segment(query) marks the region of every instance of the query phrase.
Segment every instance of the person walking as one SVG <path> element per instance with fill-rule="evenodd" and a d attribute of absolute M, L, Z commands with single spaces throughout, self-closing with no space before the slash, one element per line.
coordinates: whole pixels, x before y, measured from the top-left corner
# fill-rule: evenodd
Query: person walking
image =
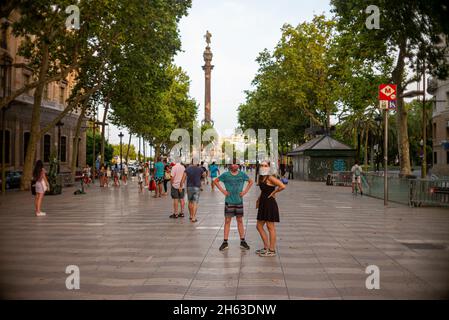
<path fill-rule="evenodd" d="M 106 178 L 105 177 L 106 173 L 106 169 L 104 164 L 102 164 L 100 170 L 99 175 L 100 187 L 104 187 L 105 186 L 105 182 Z"/>
<path fill-rule="evenodd" d="M 168 189 L 168 182 L 171 181 L 171 168 L 170 164 L 168 164 L 167 160 L 165 160 L 163 161 L 164 165 L 164 179 L 163 183 L 164 191 L 163 195 L 167 195 Z M 181 177 L 182 179 L 182 176 Z"/>
<path fill-rule="evenodd" d="M 213 182 L 220 174 L 220 172 L 219 167 L 215 164 L 217 163 L 213 162 L 212 163 L 209 167 L 210 174 L 211 180 L 211 187 L 213 192 L 215 189 L 215 184 Z"/>
<path fill-rule="evenodd" d="M 119 187 L 120 186 L 120 182 L 119 167 L 117 163 L 116 163 L 114 167 L 113 173 L 114 177 L 114 185 L 115 187 Z"/>
<path fill-rule="evenodd" d="M 35 187 L 36 194 L 35 197 L 35 215 L 38 217 L 46 216 L 46 213 L 41 211 L 42 202 L 46 191 L 49 190 L 49 184 L 46 176 L 46 172 L 43 166 L 43 162 L 40 160 L 38 160 L 35 165 L 33 172 L 33 180 Z"/>
<path fill-rule="evenodd" d="M 107 168 L 106 183 L 106 187 L 107 187 L 111 186 L 109 185 L 109 181 L 112 180 L 112 171 L 110 165 L 108 165 Z"/>
<path fill-rule="evenodd" d="M 203 172 L 202 168 L 198 164 L 191 165 L 185 170 L 181 185 L 185 185 L 184 184 L 187 179 L 187 191 L 188 205 L 190 217 L 191 222 L 195 223 L 198 221 L 196 217 L 197 213 L 200 195 L 201 189 L 201 179 Z"/>
<path fill-rule="evenodd" d="M 289 180 L 293 179 L 293 164 L 291 160 L 288 166 L 288 178 Z"/>
<path fill-rule="evenodd" d="M 249 250 L 250 248 L 245 239 L 245 232 L 243 222 L 244 209 L 243 204 L 243 198 L 248 192 L 254 183 L 245 172 L 239 171 L 239 166 L 236 164 L 232 164 L 229 171 L 224 173 L 217 178 L 213 182 L 222 193 L 226 196 L 224 213 L 225 217 L 224 236 L 223 242 L 219 249 L 221 251 L 228 249 L 228 241 L 231 222 L 233 217 L 236 217 L 240 239 L 240 247 L 245 250 Z M 221 186 L 220 182 L 224 183 L 225 189 Z M 243 188 L 246 181 L 247 183 L 245 190 Z"/>
<path fill-rule="evenodd" d="M 129 169 L 127 163 L 124 163 L 122 167 L 122 171 L 123 175 L 122 176 L 122 180 L 125 186 L 126 185 L 127 185 L 128 176 L 129 172 Z"/>
<path fill-rule="evenodd" d="M 264 248 L 255 251 L 261 256 L 268 257 L 276 256 L 276 230 L 275 223 L 280 222 L 278 206 L 276 200 L 276 194 L 285 189 L 285 185 L 273 175 L 270 174 L 270 163 L 265 161 L 260 164 L 258 185 L 260 186 L 261 193 L 256 203 L 256 208 L 258 209 L 257 220 L 257 230 L 259 233 L 264 244 Z M 264 228 L 265 224 L 266 225 L 268 230 L 268 236 Z"/>
<path fill-rule="evenodd" d="M 173 214 L 169 217 L 175 219 L 179 217 L 184 218 L 185 199 L 184 180 L 184 175 L 186 168 L 180 163 L 176 163 L 171 169 L 171 175 L 170 173 L 171 181 L 170 179 L 171 189 L 171 196 L 173 200 Z M 179 215 L 178 214 L 178 207 L 179 203 L 181 207 Z"/>
<path fill-rule="evenodd" d="M 138 173 L 138 179 L 139 191 L 140 189 L 139 193 L 143 193 L 144 174 L 144 171 L 142 167 L 140 166 L 138 170 L 139 170 Z"/>
<path fill-rule="evenodd" d="M 203 173 L 201 177 L 201 191 L 203 191 L 203 186 L 204 184 L 208 184 L 208 171 L 206 166 L 205 165 L 204 161 L 202 161 L 200 165 L 201 169 L 202 169 Z"/>
<path fill-rule="evenodd" d="M 162 186 L 164 178 L 164 171 L 165 167 L 161 157 L 158 157 L 158 161 L 154 164 L 154 179 L 156 183 L 156 185 L 155 198 L 162 197 Z"/>
<path fill-rule="evenodd" d="M 144 171 L 145 185 L 143 186 L 147 187 L 149 185 L 149 181 L 150 171 L 148 163 L 145 162 L 144 167 Z"/>
<path fill-rule="evenodd" d="M 356 159 L 355 164 L 351 169 L 352 175 L 352 193 L 355 193 L 355 185 L 357 184 L 358 187 L 361 194 L 362 195 L 363 195 L 363 191 L 361 181 L 361 176 L 363 172 L 362 168 L 359 164 L 359 161 L 357 160 Z"/>

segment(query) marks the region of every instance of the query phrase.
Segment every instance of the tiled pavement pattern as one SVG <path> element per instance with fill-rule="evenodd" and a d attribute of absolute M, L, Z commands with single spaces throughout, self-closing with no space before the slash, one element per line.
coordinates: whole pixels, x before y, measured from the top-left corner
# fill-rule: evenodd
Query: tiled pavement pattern
<path fill-rule="evenodd" d="M 281 222 L 278 226 L 278 257 L 262 259 L 253 252 L 262 245 L 255 227 L 256 221 L 255 200 L 259 190 L 255 186 L 245 200 L 247 239 L 252 251 L 241 252 L 235 221 L 232 226 L 229 250 L 224 253 L 218 252 L 223 236 L 223 197 L 217 190 L 213 194 L 207 187 L 201 196 L 198 224 L 192 224 L 188 219 L 170 220 L 171 201 L 167 198 L 154 200 L 148 192 L 138 195 L 136 183 L 117 189 L 101 189 L 97 186 L 89 188 L 87 195 L 73 196 L 73 189 L 65 189 L 62 196 L 45 197 L 44 209 L 48 217 L 35 218 L 33 214 L 33 199 L 31 194 L 16 192 L 0 198 L 0 292 L 2 298 L 15 299 L 420 299 L 449 298 L 449 210 L 433 208 L 411 208 L 394 204 L 385 210 L 382 201 L 366 197 L 353 197 L 349 188 L 329 187 L 323 184 L 292 181 L 278 199 L 281 211 Z M 70 291 L 65 288 L 65 270 L 68 265 L 78 265 L 81 273 L 81 290 Z M 365 268 L 369 265 L 377 265 L 380 269 L 380 290 L 367 290 Z"/>

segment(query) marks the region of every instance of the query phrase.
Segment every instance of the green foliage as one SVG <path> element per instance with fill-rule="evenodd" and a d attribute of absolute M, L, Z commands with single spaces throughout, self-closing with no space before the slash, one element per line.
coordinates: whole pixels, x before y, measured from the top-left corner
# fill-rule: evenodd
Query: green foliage
<path fill-rule="evenodd" d="M 299 143 L 303 142 L 305 129 L 312 124 L 329 128 L 331 115 L 337 111 L 337 103 L 341 94 L 341 87 L 339 80 L 345 71 L 343 63 L 338 59 L 335 32 L 335 22 L 327 19 L 323 16 L 315 16 L 311 23 L 306 22 L 294 27 L 287 25 L 283 26 L 281 39 L 272 54 L 267 50 L 261 52 L 257 60 L 260 66 L 258 73 L 253 81 L 254 90 L 247 92 L 247 101 L 239 107 L 239 122 L 242 129 L 279 128 L 279 141 L 281 145 L 290 142 Z"/>
<path fill-rule="evenodd" d="M 93 148 L 94 140 L 93 133 L 92 129 L 87 131 L 86 152 L 86 163 L 90 165 L 91 167 L 93 164 Z M 111 162 L 113 158 L 114 149 L 112 145 L 105 141 L 105 163 L 111 163 Z M 95 152 L 97 157 L 100 153 L 101 143 L 101 134 L 97 133 L 95 135 Z"/>
<path fill-rule="evenodd" d="M 137 159 L 137 151 L 135 150 L 135 146 L 132 144 L 131 144 L 129 149 L 129 153 L 128 157 L 130 161 L 131 160 Z M 112 145 L 113 151 L 113 157 L 117 156 L 120 157 L 120 144 L 114 144 Z M 126 161 L 126 157 L 128 149 L 128 145 L 127 143 L 123 143 L 122 146 L 122 151 L 123 161 Z"/>

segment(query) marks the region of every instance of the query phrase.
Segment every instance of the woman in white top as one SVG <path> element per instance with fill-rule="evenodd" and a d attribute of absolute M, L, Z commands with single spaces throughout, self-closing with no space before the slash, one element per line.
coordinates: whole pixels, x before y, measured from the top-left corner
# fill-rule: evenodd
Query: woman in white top
<path fill-rule="evenodd" d="M 36 193 L 35 202 L 35 213 L 38 217 L 47 215 L 46 214 L 46 213 L 41 211 L 41 207 L 43 199 L 45 193 L 49 188 L 49 184 L 46 176 L 46 172 L 44 168 L 43 169 L 43 164 L 41 160 L 37 160 L 33 173 L 33 177 L 35 184 Z"/>

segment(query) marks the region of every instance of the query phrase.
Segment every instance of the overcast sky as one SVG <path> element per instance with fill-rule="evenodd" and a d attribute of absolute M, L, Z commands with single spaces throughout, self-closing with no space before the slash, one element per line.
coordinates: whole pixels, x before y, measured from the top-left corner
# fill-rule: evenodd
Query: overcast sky
<path fill-rule="evenodd" d="M 245 101 L 244 91 L 251 88 L 251 82 L 257 72 L 258 66 L 255 60 L 260 52 L 266 48 L 272 50 L 279 40 L 281 35 L 280 30 L 284 23 L 296 25 L 305 21 L 311 21 L 314 14 L 325 14 L 330 17 L 330 7 L 329 0 L 200 0 L 194 0 L 188 16 L 181 20 L 179 27 L 182 41 L 182 51 L 175 58 L 175 63 L 183 68 L 191 78 L 191 97 L 195 98 L 199 106 L 198 121 L 204 120 L 204 72 L 201 67 L 204 65 L 203 54 L 206 44 L 204 36 L 208 29 L 212 34 L 211 48 L 214 55 L 212 63 L 215 67 L 212 73 L 212 118 L 219 133 L 224 134 L 229 133 L 238 126 L 237 117 L 237 107 Z M 112 143 L 119 143 L 118 128 L 110 127 L 109 138 Z M 127 143 L 129 135 L 124 129 L 125 136 L 123 141 Z"/>

